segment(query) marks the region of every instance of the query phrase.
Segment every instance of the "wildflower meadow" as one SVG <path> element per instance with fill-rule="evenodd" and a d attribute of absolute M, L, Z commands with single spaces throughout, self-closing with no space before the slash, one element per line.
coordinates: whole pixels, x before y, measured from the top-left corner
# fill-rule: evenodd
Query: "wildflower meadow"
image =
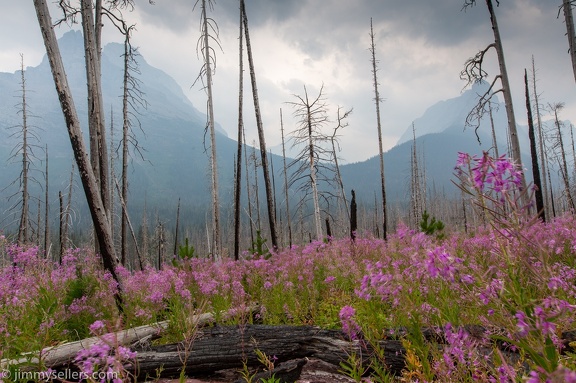
<path fill-rule="evenodd" d="M 531 212 L 531 188 L 521 190 L 520 173 L 506 158 L 477 157 L 461 154 L 455 173 L 460 187 L 484 215 L 485 225 L 463 231 L 448 227 L 428 233 L 401 225 L 386 241 L 359 234 L 355 240 L 334 238 L 272 252 L 269 257 L 249 257 L 238 261 L 228 260 L 214 261 L 200 257 L 179 258 L 158 270 L 150 265 L 141 271 L 118 267 L 121 287 L 104 271 L 96 254 L 87 249 L 70 249 L 60 264 L 47 261 L 36 247 L 19 247 L 0 237 L 0 259 L 5 260 L 0 272 L 0 357 L 7 372 L 18 368 L 14 361 L 31 365 L 39 371 L 50 372 L 40 358 L 21 362 L 36 351 L 97 335 L 101 341 L 79 352 L 73 362 L 87 381 L 135 381 L 125 364 L 138 358 L 138 352 L 118 343 L 109 335 L 115 331 L 168 320 L 166 335 L 154 342 L 180 342 L 194 334 L 186 319 L 200 312 L 212 312 L 220 324 L 237 325 L 255 321 L 269 325 L 311 325 L 326 329 L 339 329 L 348 341 L 372 345 L 373 355 L 351 355 L 341 363 L 341 371 L 357 381 L 376 382 L 576 382 L 576 344 L 572 341 L 576 326 L 576 217 L 569 213 L 544 223 Z M 386 339 L 400 340 L 404 349 L 405 368 L 397 377 L 388 373 L 375 345 Z M 113 297 L 119 288 L 124 301 L 120 312 Z M 244 308 L 257 306 L 256 316 L 246 316 Z M 114 374 L 94 378 L 96 372 Z M 9 373 L 2 380 L 11 383 Z"/>

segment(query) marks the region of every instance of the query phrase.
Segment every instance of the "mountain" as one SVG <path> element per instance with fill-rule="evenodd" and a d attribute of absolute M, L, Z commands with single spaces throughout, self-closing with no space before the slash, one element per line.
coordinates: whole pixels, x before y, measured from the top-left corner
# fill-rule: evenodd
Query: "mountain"
<path fill-rule="evenodd" d="M 139 78 L 148 106 L 137 110 L 134 131 L 134 138 L 142 148 L 143 159 L 133 151 L 129 175 L 130 191 L 129 207 L 133 220 L 139 220 L 145 206 L 151 215 L 165 222 L 174 223 L 177 203 L 181 199 L 180 217 L 184 227 L 204 231 L 210 205 L 209 163 L 205 145 L 205 115 L 197 110 L 170 76 L 148 64 L 144 58 L 138 56 Z M 465 128 L 466 116 L 488 85 L 480 83 L 457 97 L 434 104 L 406 130 L 395 147 L 385 153 L 385 170 L 388 201 L 392 203 L 406 201 L 409 193 L 413 128 L 416 135 L 416 149 L 426 174 L 428 188 L 447 194 L 455 193 L 453 170 L 459 151 L 480 154 L 492 146 L 490 119 L 483 119 L 478 130 L 479 144 L 473 128 Z M 33 175 L 40 182 L 32 187 L 32 197 L 43 200 L 44 147 L 48 146 L 50 202 L 53 228 L 57 221 L 58 191 L 66 193 L 73 161 L 69 140 L 47 59 L 38 65 L 25 69 L 29 123 L 35 136 Z M 22 165 L 14 147 L 19 143 L 15 129 L 22 123 L 19 108 L 21 94 L 20 71 L 13 73 L 0 73 L 0 202 L 0 229 L 10 222 L 9 208 L 18 198 L 7 198 L 18 192 L 17 179 Z M 110 147 L 116 148 L 120 137 L 123 64 L 121 44 L 111 43 L 104 47 L 102 55 L 102 88 L 108 128 L 113 118 L 116 129 Z M 67 75 L 87 141 L 87 113 L 85 69 L 82 33 L 73 31 L 65 34 L 59 41 Z M 359 205 L 373 206 L 374 196 L 380 189 L 379 162 L 377 156 L 363 162 L 343 165 L 341 170 L 347 195 L 354 187 Z M 237 144 L 218 127 L 216 137 L 223 222 L 230 222 L 232 203 L 235 155 Z M 507 119 L 503 104 L 494 105 L 493 118 L 501 154 L 505 152 Z M 279 209 L 283 208 L 282 156 L 270 155 L 274 170 Z M 76 219 L 87 225 L 89 220 L 80 184 L 77 180 L 74 190 Z M 518 126 L 519 137 L 523 153 L 528 154 L 526 127 Z M 264 201 L 263 183 L 260 178 L 260 200 Z M 524 164 L 530 163 L 525 156 Z"/>
<path fill-rule="evenodd" d="M 426 110 L 423 115 L 415 119 L 414 123 L 416 138 L 424 135 L 444 132 L 448 130 L 464 130 L 466 118 L 469 112 L 474 108 L 478 101 L 480 96 L 488 92 L 489 84 L 483 81 L 477 83 L 457 97 L 450 99 L 437 102 Z M 495 126 L 506 126 L 507 120 L 504 105 L 500 103 L 493 106 L 493 118 Z M 413 139 L 412 125 L 410 125 L 401 136 L 396 145 L 400 145 Z M 479 132 L 490 133 L 490 118 L 483 118 L 480 122 Z M 498 142 L 506 138 L 505 130 L 498 129 Z"/>
<path fill-rule="evenodd" d="M 384 154 L 387 199 L 393 202 L 408 201 L 411 172 L 412 148 L 415 144 L 421 168 L 425 173 L 428 191 L 434 190 L 438 193 L 448 196 L 455 196 L 459 189 L 451 182 L 455 179 L 453 173 L 459 151 L 481 156 L 484 150 L 494 153 L 490 115 L 485 115 L 480 121 L 477 129 L 466 125 L 466 117 L 477 103 L 480 95 L 484 94 L 488 88 L 488 83 L 482 82 L 473 85 L 471 89 L 454 98 L 437 102 L 431 106 L 406 129 L 395 146 Z M 380 197 L 379 158 L 376 156 L 360 163 L 349 164 L 342 167 L 342 175 L 346 185 L 359 185 L 356 189 L 357 197 L 365 201 L 373 200 L 375 191 Z M 507 153 L 507 119 L 505 105 L 496 96 L 492 109 L 492 119 L 500 156 Z M 518 125 L 517 130 L 528 181 L 532 178 L 530 164 L 528 130 L 527 126 Z"/>
<path fill-rule="evenodd" d="M 199 209 L 206 210 L 206 199 L 209 194 L 209 164 L 204 142 L 204 130 L 207 117 L 195 108 L 175 81 L 164 72 L 149 65 L 143 57 L 138 56 L 140 88 L 148 105 L 147 109 L 139 108 L 135 114 L 134 138 L 142 148 L 144 160 L 133 151 L 130 172 L 130 204 L 134 211 L 141 211 L 146 200 L 149 209 L 160 214 L 175 211 L 178 198 L 182 198 L 183 216 Z M 58 191 L 66 192 L 72 164 L 72 152 L 64 120 L 55 89 L 48 61 L 46 57 L 37 67 L 27 67 L 25 71 L 27 93 L 28 123 L 35 138 L 32 144 L 38 146 L 34 152 L 37 158 L 32 167 L 37 180 L 43 185 L 44 158 L 43 147 L 48 146 L 50 186 L 50 204 L 58 206 Z M 21 100 L 21 75 L 19 71 L 13 73 L 0 73 L 0 182 L 2 186 L 0 197 L 0 228 L 6 223 L 6 211 L 15 198 L 7 202 L 6 198 L 18 191 L 18 185 L 10 185 L 17 178 L 21 168 L 19 157 L 11 158 L 18 141 L 17 130 L 22 120 L 19 112 Z M 120 135 L 122 106 L 123 44 L 110 43 L 105 46 L 102 53 L 102 89 L 108 128 L 113 117 L 115 127 L 113 147 L 117 147 Z M 76 105 L 87 144 L 87 123 L 86 82 L 82 32 L 71 31 L 63 35 L 59 41 L 67 76 Z M 233 193 L 233 155 L 236 151 L 237 143 L 227 137 L 223 130 L 218 125 L 216 135 L 221 193 L 226 198 Z M 42 195 L 41 186 L 37 185 L 32 190 L 33 198 Z M 74 191 L 77 196 L 83 194 L 78 180 Z M 78 210 L 85 210 L 81 202 Z"/>

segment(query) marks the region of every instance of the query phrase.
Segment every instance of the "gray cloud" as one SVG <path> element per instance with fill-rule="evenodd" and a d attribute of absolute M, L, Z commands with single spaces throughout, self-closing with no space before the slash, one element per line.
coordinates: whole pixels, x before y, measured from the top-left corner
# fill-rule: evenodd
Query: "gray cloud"
<path fill-rule="evenodd" d="M 464 61 L 491 42 L 493 38 L 485 2 L 478 0 L 478 5 L 462 12 L 463 0 L 246 0 L 260 95 L 268 140 L 271 145 L 279 144 L 279 108 L 284 108 L 286 129 L 290 129 L 290 110 L 284 103 L 291 100 L 293 93 L 301 93 L 303 84 L 314 90 L 324 83 L 328 103 L 332 106 L 354 107 L 349 129 L 342 138 L 343 156 L 350 161 L 364 159 L 376 153 L 373 137 L 375 122 L 368 46 L 370 17 L 374 21 L 382 96 L 387 100 L 382 106 L 383 123 L 387 137 L 385 147 L 392 146 L 405 129 L 434 102 L 456 96 L 465 84 L 457 78 Z M 535 56 L 540 88 L 545 102 L 566 101 L 563 118 L 576 120 L 576 95 L 562 16 L 557 20 L 559 0 L 502 0 L 496 10 L 499 22 L 519 120 L 523 120 L 523 70 L 531 65 L 531 56 Z M 138 29 L 134 37 L 146 60 L 174 77 L 196 106 L 205 104 L 205 95 L 196 88 L 190 89 L 200 65 L 194 48 L 199 34 L 199 11 L 193 11 L 194 0 L 156 0 L 152 7 L 145 1 L 139 2 L 135 13 L 125 15 Z M 211 15 L 219 25 L 223 52 L 217 51 L 218 69 L 215 77 L 216 119 L 232 135 L 235 125 L 235 97 L 238 72 L 238 0 L 218 0 Z M 32 2 L 0 0 L 0 71 L 15 70 L 19 64 L 18 52 L 23 52 L 28 65 L 37 65 L 43 54 L 43 47 Z M 105 28 L 107 41 L 120 41 L 112 28 Z M 494 75 L 497 69 L 495 56 L 490 56 L 487 68 Z M 252 123 L 247 116 L 247 135 L 251 135 Z M 61 33 L 68 28 L 62 27 L 56 33 Z"/>

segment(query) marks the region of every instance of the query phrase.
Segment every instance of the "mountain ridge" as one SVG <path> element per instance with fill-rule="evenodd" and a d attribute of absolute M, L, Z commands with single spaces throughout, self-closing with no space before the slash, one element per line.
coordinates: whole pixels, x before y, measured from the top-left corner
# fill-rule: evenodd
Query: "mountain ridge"
<path fill-rule="evenodd" d="M 204 132 L 206 121 L 205 115 L 196 109 L 176 82 L 166 73 L 149 65 L 143 57 L 139 57 L 140 80 L 149 106 L 136 114 L 143 130 L 135 129 L 136 140 L 146 149 L 143 160 L 133 152 L 129 177 L 130 189 L 129 208 L 132 216 L 139 217 L 145 205 L 156 212 L 157 216 L 170 221 L 178 200 L 182 198 L 182 216 L 202 230 L 209 207 L 209 165 Z M 452 99 L 441 101 L 429 107 L 422 116 L 414 120 L 417 152 L 426 159 L 426 174 L 440 189 L 454 187 L 450 181 L 458 150 L 478 154 L 492 146 L 489 125 L 484 119 L 478 130 L 481 140 L 479 144 L 472 128 L 465 128 L 464 120 L 470 106 L 482 89 L 480 84 Z M 25 72 L 29 96 L 28 102 L 30 113 L 40 117 L 32 121 L 44 130 L 38 133 L 42 146 L 49 145 L 50 203 L 58 204 L 57 189 L 65 191 L 70 175 L 72 156 L 69 140 L 46 58 L 37 67 L 27 67 Z M 16 142 L 8 132 L 8 127 L 20 124 L 19 115 L 15 106 L 20 87 L 20 73 L 0 73 L 0 153 L 0 185 L 7 185 L 18 177 L 18 164 L 9 163 L 10 153 Z M 68 32 L 59 40 L 66 70 L 86 138 L 87 112 L 83 43 L 82 32 Z M 384 154 L 387 193 L 391 202 L 401 202 L 406 200 L 409 181 L 412 141 L 411 125 L 401 137 L 398 144 Z M 102 57 L 103 92 L 108 128 L 113 111 L 115 127 L 120 125 L 123 44 L 109 43 L 104 47 Z M 378 155 L 365 161 L 341 165 L 346 194 L 353 187 L 356 191 L 359 204 L 372 205 L 375 191 L 380 190 Z M 217 154 L 223 217 L 231 217 L 234 172 L 233 165 L 238 144 L 220 128 L 217 135 Z M 282 156 L 270 155 L 276 181 L 276 195 L 283 196 Z M 493 114 L 499 137 L 506 137 L 505 108 L 500 104 Z M 519 127 L 521 145 L 526 155 L 527 134 L 524 127 Z M 120 133 L 116 132 L 110 147 L 117 147 Z M 9 204 L 0 202 L 0 210 L 5 213 Z M 37 167 L 42 171 L 43 159 L 39 158 Z M 5 198 L 11 193 L 4 190 L 0 196 Z M 38 197 L 41 188 L 33 191 Z M 506 152 L 502 146 L 500 153 Z"/>

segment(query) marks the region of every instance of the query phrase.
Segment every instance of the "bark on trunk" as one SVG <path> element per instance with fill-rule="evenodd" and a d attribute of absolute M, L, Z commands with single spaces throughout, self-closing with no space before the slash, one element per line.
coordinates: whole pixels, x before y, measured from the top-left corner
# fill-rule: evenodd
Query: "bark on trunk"
<path fill-rule="evenodd" d="M 494 10 L 492 0 L 486 0 L 486 2 L 490 16 L 495 42 L 495 47 L 497 54 L 502 86 L 502 91 L 506 109 L 508 122 L 509 136 L 511 148 L 511 157 L 519 168 L 522 169 L 522 163 L 520 147 L 516 126 L 515 116 L 513 106 L 511 92 L 503 48 L 496 16 Z M 522 188 L 525 189 L 526 185 L 524 174 L 522 177 Z"/>
<path fill-rule="evenodd" d="M 21 64 L 21 79 L 22 101 L 22 162 L 21 185 L 22 200 L 21 213 L 18 235 L 18 244 L 22 245 L 28 242 L 29 238 L 28 232 L 29 222 L 29 203 L 28 180 L 29 159 L 28 154 L 28 133 L 27 114 L 26 91 L 26 87 L 24 67 L 23 58 Z"/>
<path fill-rule="evenodd" d="M 532 164 L 533 182 L 536 187 L 535 194 L 535 198 L 537 213 L 544 223 L 546 221 L 541 183 L 540 171 L 536 146 L 536 142 L 533 119 L 530 98 L 527 70 L 525 68 L 525 74 L 524 78 L 525 82 L 525 90 L 526 104 L 528 124 L 531 156 Z"/>
<path fill-rule="evenodd" d="M 234 259 L 238 261 L 240 250 L 240 212 L 241 208 L 240 203 L 241 199 L 242 161 L 243 129 L 243 17 L 242 10 L 240 10 L 239 35 L 239 88 L 238 111 L 238 134 L 237 139 L 238 143 L 237 147 L 235 188 L 234 209 Z"/>
<path fill-rule="evenodd" d="M 563 0 L 563 10 L 565 18 L 569 48 L 574 76 L 576 81 L 576 36 L 572 8 L 572 0 Z"/>
<path fill-rule="evenodd" d="M 267 201 L 268 216 L 271 240 L 274 251 L 278 248 L 275 212 L 271 182 L 268 165 L 266 145 L 262 121 L 260 110 L 254 65 L 250 41 L 247 16 L 244 1 L 240 0 L 241 11 L 243 15 L 244 32 L 246 40 L 246 46 L 250 71 L 253 98 L 258 132 L 262 165 Z"/>
<path fill-rule="evenodd" d="M 282 144 L 283 166 L 284 182 L 284 186 L 286 206 L 286 210 L 288 230 L 288 240 L 289 248 L 293 247 L 292 246 L 292 232 L 291 215 L 289 205 L 289 197 L 287 169 L 286 160 L 284 129 L 283 120 L 282 109 L 280 109 L 281 134 Z"/>
<path fill-rule="evenodd" d="M 199 328 L 192 338 L 186 340 L 186 344 L 176 343 L 151 347 L 149 341 L 158 336 L 167 326 L 166 321 L 150 326 L 144 326 L 116 333 L 117 344 L 127 345 L 137 343 L 136 365 L 126 367 L 132 370 L 140 377 L 155 376 L 158 370 L 164 377 L 178 377 L 183 367 L 187 376 L 210 376 L 221 370 L 232 369 L 241 370 L 245 363 L 250 368 L 261 366 L 255 351 L 257 350 L 269 356 L 276 356 L 276 368 L 271 373 L 291 374 L 291 378 L 283 381 L 294 381 L 299 378 L 295 373 L 303 367 L 302 360 L 316 359 L 337 367 L 351 355 L 362 356 L 362 364 L 368 368 L 375 353 L 374 346 L 365 340 L 349 340 L 343 332 L 335 330 L 326 330 L 311 326 L 286 326 L 252 325 L 207 327 Z M 97 337 L 43 351 L 45 366 L 55 370 L 66 368 L 78 351 L 97 342 Z M 378 347 L 383 353 L 378 353 L 379 363 L 385 364 L 390 373 L 397 376 L 401 374 L 405 366 L 405 351 L 400 338 L 378 341 Z M 491 345 L 479 348 L 479 353 L 491 357 L 496 347 L 508 361 L 515 363 L 521 361 L 519 353 L 503 343 L 496 341 Z M 425 340 L 440 347 L 447 342 L 444 336 L 437 329 L 423 328 L 422 333 Z M 480 326 L 464 326 L 463 328 L 472 339 L 484 340 L 488 337 L 486 329 Z M 576 338 L 576 331 L 562 333 L 563 352 L 574 352 L 573 342 Z M 397 334 L 401 338 L 407 334 L 406 329 L 398 329 Z M 3 368 L 16 361 L 3 360 L 1 366 Z M 214 319 L 205 313 L 207 320 Z"/>
<path fill-rule="evenodd" d="M 375 50 L 374 37 L 372 23 L 372 18 L 371 21 L 371 32 L 370 30 L 371 42 L 372 65 L 373 79 L 373 83 L 375 95 L 376 112 L 379 150 L 379 159 L 381 183 L 383 224 L 382 222 L 383 233 L 382 231 L 383 239 L 387 240 L 387 205 L 385 183 L 384 160 L 382 137 L 381 121 L 380 114 L 380 98 L 378 89 L 377 70 L 377 65 L 375 57 Z"/>
<path fill-rule="evenodd" d="M 115 271 L 116 257 L 110 226 L 95 177 L 83 139 L 78 117 L 65 72 L 64 67 L 51 20 L 46 0 L 33 0 L 52 72 L 56 89 L 66 123 L 76 163 L 78 168 L 98 240 L 101 244 L 101 256 L 105 268 L 119 284 L 119 291 L 116 297 L 117 303 L 121 305 L 121 286 L 120 281 Z"/>
<path fill-rule="evenodd" d="M 206 75 L 206 88 L 208 95 L 208 120 L 211 145 L 210 157 L 211 169 L 212 202 L 213 218 L 212 223 L 213 245 L 213 258 L 218 259 L 222 256 L 221 251 L 221 239 L 219 209 L 219 195 L 218 176 L 215 127 L 213 107 L 212 84 L 212 75 L 211 52 L 209 42 L 209 30 L 206 4 L 206 0 L 202 0 L 203 43 Z"/>

